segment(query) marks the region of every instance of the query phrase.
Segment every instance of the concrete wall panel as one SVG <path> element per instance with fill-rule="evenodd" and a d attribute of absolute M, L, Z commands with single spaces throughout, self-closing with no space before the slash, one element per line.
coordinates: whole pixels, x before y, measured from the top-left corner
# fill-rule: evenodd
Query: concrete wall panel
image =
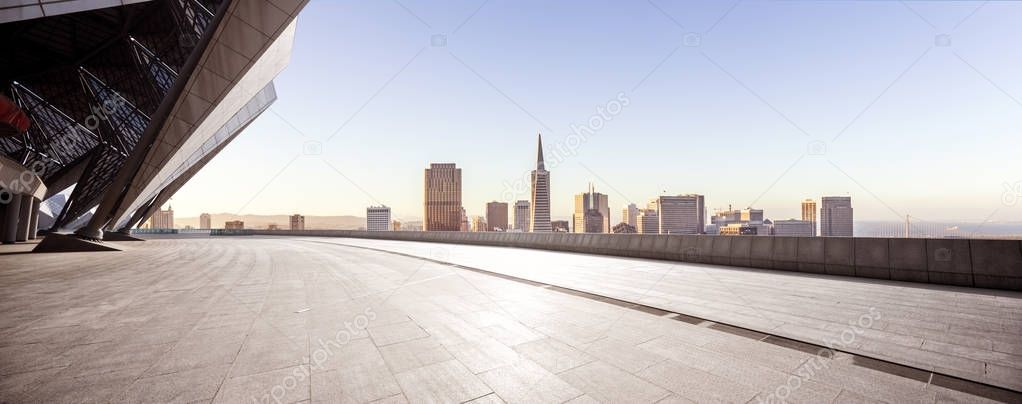
<path fill-rule="evenodd" d="M 798 263 L 799 261 L 799 238 L 795 237 L 774 237 L 773 242 L 772 269 L 792 271 L 799 271 Z"/>
<path fill-rule="evenodd" d="M 855 238 L 853 239 L 847 239 L 854 241 L 853 250 L 854 259 L 851 266 L 855 276 L 868 278 L 887 279 L 891 279 L 889 249 L 889 239 L 883 238 Z"/>
<path fill-rule="evenodd" d="M 767 239 L 771 237 L 736 236 L 738 237 L 732 237 L 730 249 L 730 265 L 746 267 L 752 266 L 750 264 L 751 247 L 754 239 L 761 238 L 765 238 Z"/>
<path fill-rule="evenodd" d="M 714 236 L 713 239 L 711 263 L 718 265 L 730 265 L 731 244 L 733 239 L 738 236 Z"/>
<path fill-rule="evenodd" d="M 798 271 L 816 273 L 826 273 L 825 239 L 820 237 L 812 238 L 803 238 L 797 238 L 797 254 L 798 258 L 796 259 Z"/>
<path fill-rule="evenodd" d="M 854 241 L 852 238 L 838 237 L 826 237 L 825 240 L 826 273 L 832 275 L 855 276 L 855 270 Z"/>
<path fill-rule="evenodd" d="M 712 263 L 714 239 L 720 236 L 704 236 L 706 237 L 692 236 L 696 238 L 697 246 L 695 251 L 696 255 L 696 262 L 705 263 Z"/>
<path fill-rule="evenodd" d="M 660 259 L 840 275 L 905 281 L 1010 290 L 1022 290 L 1022 242 L 998 240 L 932 239 L 823 238 L 724 236 L 609 234 L 420 232 L 374 232 L 339 230 L 281 231 L 250 230 L 244 234 L 274 236 L 362 238 L 515 247 Z"/>
<path fill-rule="evenodd" d="M 749 259 L 749 266 L 753 267 L 771 269 L 773 268 L 773 258 L 774 241 L 777 237 L 751 237 L 750 242 L 751 240 Z"/>
<path fill-rule="evenodd" d="M 1022 251 L 1019 247 L 1019 242 L 1014 240 L 969 240 L 972 262 L 972 270 L 974 275 L 989 275 L 1001 277 L 1016 278 L 1022 277 Z"/>
<path fill-rule="evenodd" d="M 890 279 L 895 280 L 913 282 L 928 282 L 927 266 L 926 243 L 926 239 L 889 239 L 889 255 Z"/>

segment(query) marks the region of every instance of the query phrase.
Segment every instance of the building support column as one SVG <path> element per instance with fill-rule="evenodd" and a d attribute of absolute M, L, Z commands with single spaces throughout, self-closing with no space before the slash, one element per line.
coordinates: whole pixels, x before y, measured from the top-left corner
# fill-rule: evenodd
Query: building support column
<path fill-rule="evenodd" d="M 21 201 L 17 228 L 16 241 L 23 242 L 28 240 L 29 230 L 29 226 L 32 214 L 33 196 L 28 194 L 24 194 L 20 196 Z"/>
<path fill-rule="evenodd" d="M 12 194 L 10 196 L 10 200 L 6 205 L 6 211 L 4 216 L 3 227 L 0 231 L 2 234 L 2 244 L 12 244 L 16 241 L 18 223 L 22 200 L 20 195 Z"/>
<path fill-rule="evenodd" d="M 41 203 L 41 200 L 37 198 L 33 198 L 32 201 L 31 215 L 29 225 L 29 230 L 28 239 L 33 240 L 37 238 L 38 228 L 38 221 Z"/>

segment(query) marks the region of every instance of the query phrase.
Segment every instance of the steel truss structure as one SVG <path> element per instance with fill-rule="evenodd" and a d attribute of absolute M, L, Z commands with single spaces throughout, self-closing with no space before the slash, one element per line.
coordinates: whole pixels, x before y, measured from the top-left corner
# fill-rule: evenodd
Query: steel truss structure
<path fill-rule="evenodd" d="M 274 0 L 157 0 L 0 24 L 0 53 L 0 89 L 32 120 L 28 132 L 12 137 L 0 137 L 0 153 L 32 170 L 47 185 L 47 199 L 74 186 L 59 212 L 54 212 L 53 231 L 90 227 L 84 235 L 93 237 L 96 230 L 126 230 L 142 222 L 202 167 L 275 99 L 272 83 L 267 81 L 245 106 L 247 113 L 211 134 L 203 134 L 201 149 L 181 150 L 201 127 L 203 120 L 190 121 L 189 132 L 169 134 L 168 126 L 180 123 L 185 100 L 201 89 L 190 86 L 199 74 L 209 75 L 211 68 L 204 67 L 227 42 L 265 51 L 284 32 L 293 31 L 293 18 L 304 5 L 302 0 L 283 7 Z M 219 80 L 228 82 L 217 96 L 201 101 L 209 115 L 260 58 L 251 57 L 246 67 L 228 72 L 214 71 Z M 254 20 L 265 20 L 268 14 L 278 19 L 269 28 L 256 26 L 257 33 L 234 34 L 231 27 Z M 177 153 L 187 157 L 184 163 L 176 161 L 171 176 L 160 171 Z M 152 183 L 159 183 L 160 189 L 150 190 Z"/>

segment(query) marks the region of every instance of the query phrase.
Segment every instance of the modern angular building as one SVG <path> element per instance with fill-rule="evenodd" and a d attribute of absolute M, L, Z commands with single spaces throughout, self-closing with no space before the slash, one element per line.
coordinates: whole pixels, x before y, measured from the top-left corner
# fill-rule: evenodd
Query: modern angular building
<path fill-rule="evenodd" d="M 536 169 L 531 172 L 531 197 L 530 232 L 548 232 L 552 231 L 550 212 L 550 173 L 545 168 L 545 164 L 543 154 L 543 148 L 541 135 L 539 135 L 538 140 L 537 162 Z"/>
<path fill-rule="evenodd" d="M 459 231 L 468 226 L 467 218 L 464 218 L 462 203 L 462 181 L 461 170 L 453 163 L 433 163 L 425 170 L 424 203 L 424 231 Z"/>
<path fill-rule="evenodd" d="M 366 231 L 388 231 L 392 230 L 391 209 L 386 206 L 371 206 L 367 208 L 366 215 Z"/>
<path fill-rule="evenodd" d="M 64 192 L 67 200 L 55 213 L 49 231 L 74 231 L 83 238 L 98 239 L 109 231 L 125 232 L 153 216 L 165 202 L 276 99 L 272 80 L 288 63 L 295 27 L 295 18 L 307 1 L 245 0 L 195 0 L 109 1 L 72 0 L 57 2 L 13 2 L 0 12 L 0 90 L 22 114 L 29 124 L 21 130 L 0 136 L 0 154 L 37 178 L 46 188 L 32 198 L 44 201 Z M 29 200 L 30 210 L 37 210 L 39 204 Z M 31 225 L 35 211 L 25 216 Z"/>
<path fill-rule="evenodd" d="M 506 231 L 508 228 L 508 203 L 493 201 L 486 204 L 486 215 L 485 219 L 488 227 L 486 231 Z"/>
<path fill-rule="evenodd" d="M 202 229 L 211 229 L 211 225 L 212 219 L 211 215 L 207 213 L 202 213 L 199 217 L 199 228 Z"/>
<path fill-rule="evenodd" d="M 820 235 L 824 237 L 853 237 L 853 210 L 849 197 L 831 196 L 831 197 L 821 197 L 820 222 Z"/>

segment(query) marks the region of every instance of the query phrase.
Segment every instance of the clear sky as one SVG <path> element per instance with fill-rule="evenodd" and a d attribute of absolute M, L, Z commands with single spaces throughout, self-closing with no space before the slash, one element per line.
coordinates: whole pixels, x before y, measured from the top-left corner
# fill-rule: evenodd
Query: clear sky
<path fill-rule="evenodd" d="M 521 183 L 535 164 L 536 132 L 543 132 L 549 161 L 554 148 L 570 151 L 550 165 L 554 218 L 569 217 L 575 195 L 591 182 L 610 197 L 613 221 L 620 221 L 620 207 L 630 201 L 640 205 L 660 194 L 705 194 L 707 208 L 752 205 L 774 220 L 798 217 L 800 200 L 828 195 L 851 195 L 857 220 L 900 220 L 905 213 L 928 220 L 1019 220 L 1022 212 L 1022 3 L 994 2 L 746 1 L 742 2 L 594 1 L 347 1 L 313 0 L 300 15 L 291 64 L 275 81 L 279 100 L 171 200 L 178 217 L 210 212 L 364 216 L 367 204 L 387 204 L 398 218 L 422 217 L 423 169 L 431 162 L 456 162 L 463 170 L 464 203 L 469 215 L 481 215 L 488 200 L 528 199 L 528 187 Z"/>

